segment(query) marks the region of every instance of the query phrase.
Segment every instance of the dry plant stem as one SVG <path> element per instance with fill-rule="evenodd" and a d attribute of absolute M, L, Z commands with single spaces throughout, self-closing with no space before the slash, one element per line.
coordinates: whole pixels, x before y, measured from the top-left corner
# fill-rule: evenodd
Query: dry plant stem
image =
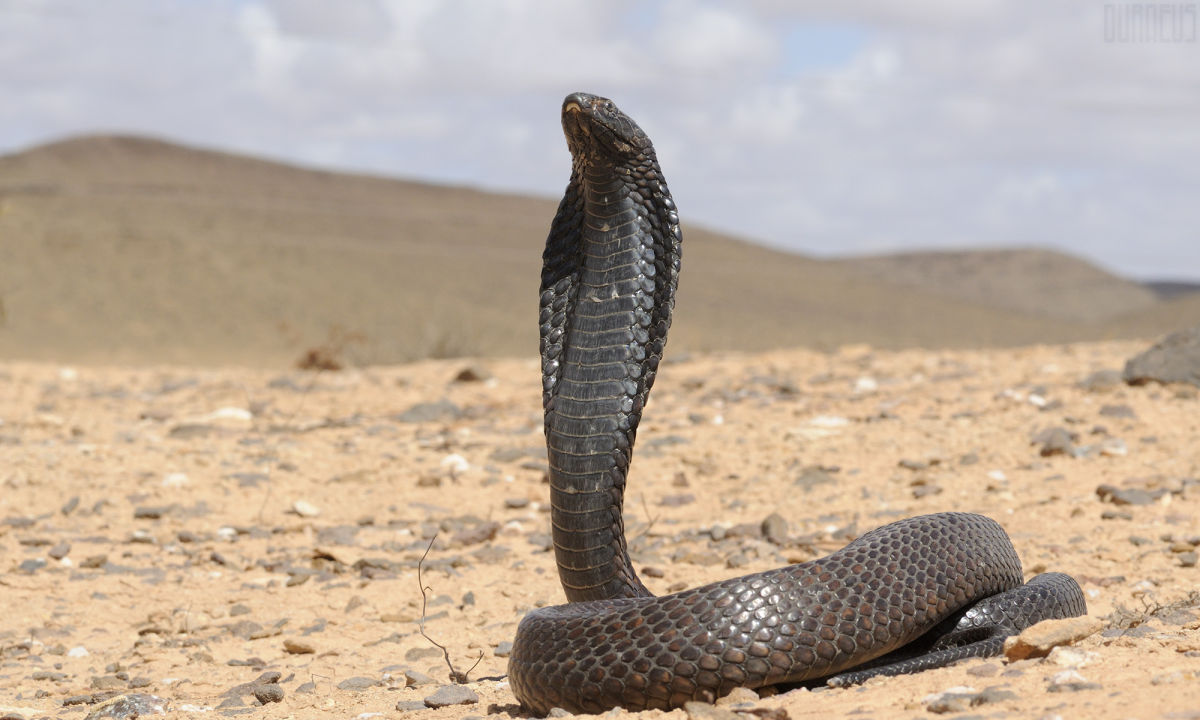
<path fill-rule="evenodd" d="M 418 582 L 422 597 L 422 611 L 419 627 L 421 635 L 434 646 L 442 650 L 445 660 L 450 671 L 450 679 L 457 684 L 465 684 L 469 682 L 468 675 L 477 666 L 484 656 L 481 649 L 479 657 L 473 665 L 466 671 L 461 673 L 454 668 L 446 647 L 438 643 L 428 636 L 425 631 L 425 622 L 427 599 L 426 590 L 432 592 L 432 588 L 426 587 L 423 582 L 422 575 L 423 564 L 437 536 L 436 532 L 418 563 Z"/>

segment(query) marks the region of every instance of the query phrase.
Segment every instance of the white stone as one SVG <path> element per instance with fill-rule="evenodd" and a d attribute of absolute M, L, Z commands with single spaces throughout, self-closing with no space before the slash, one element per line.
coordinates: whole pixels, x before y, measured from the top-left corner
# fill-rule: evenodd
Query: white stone
<path fill-rule="evenodd" d="M 88 650 L 82 646 L 78 646 L 71 649 L 67 652 L 68 657 L 75 658 L 79 658 L 86 657 L 90 654 Z"/>
<path fill-rule="evenodd" d="M 1046 662 L 1062 667 L 1075 668 L 1082 668 L 1100 661 L 1101 657 L 1098 653 L 1071 646 L 1059 646 L 1052 649 L 1047 657 Z"/>
<path fill-rule="evenodd" d="M 453 473 L 459 473 L 466 472 L 470 467 L 469 463 L 461 454 L 453 453 L 443 458 L 440 463 L 440 467 L 448 468 Z"/>
<path fill-rule="evenodd" d="M 184 473 L 176 472 L 174 473 L 168 473 L 164 478 L 161 486 L 168 488 L 181 488 L 190 485 L 190 478 Z"/>
<path fill-rule="evenodd" d="M 302 517 L 309 518 L 319 517 L 321 510 L 314 505 L 304 500 L 298 500 L 293 503 L 292 508 L 293 512 Z"/>

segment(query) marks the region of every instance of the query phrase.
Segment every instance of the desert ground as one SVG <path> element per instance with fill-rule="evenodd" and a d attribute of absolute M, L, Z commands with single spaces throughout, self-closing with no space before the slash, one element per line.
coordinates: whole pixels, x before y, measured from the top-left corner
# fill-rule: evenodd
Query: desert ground
<path fill-rule="evenodd" d="M 176 716 L 249 715 L 262 718 L 523 716 L 505 679 L 507 647 L 524 612 L 564 601 L 550 551 L 538 362 L 528 359 L 437 360 L 334 372 L 68 366 L 20 361 L 0 366 L 0 716 L 82 718 L 106 699 L 130 691 L 161 696 Z M 918 675 L 874 680 L 862 687 L 742 694 L 733 710 L 794 718 L 922 719 L 946 708 L 929 696 L 954 688 L 992 689 L 989 702 L 947 716 L 962 718 L 1200 719 L 1200 576 L 1194 548 L 1200 541 L 1200 402 L 1193 386 L 1127 386 L 1097 371 L 1116 370 L 1148 343 L 1124 341 L 991 350 L 881 351 L 868 348 L 669 355 L 644 416 L 627 494 L 626 520 L 634 563 L 651 590 L 660 594 L 821 556 L 872 528 L 903 517 L 948 510 L 979 512 L 998 520 L 1011 536 L 1029 576 L 1047 569 L 1071 574 L 1086 591 L 1089 614 L 1109 624 L 1069 653 L 1042 660 L 975 660 Z M 450 684 L 447 663 L 436 641 L 467 680 L 474 701 L 430 710 L 423 701 Z M 255 698 L 264 674 L 284 696 Z M 1047 428 L 1062 428 L 1057 446 L 1045 447 Z M 425 631 L 418 563 L 432 540 L 423 568 Z M 641 713 L 644 718 L 687 717 L 679 711 Z"/>

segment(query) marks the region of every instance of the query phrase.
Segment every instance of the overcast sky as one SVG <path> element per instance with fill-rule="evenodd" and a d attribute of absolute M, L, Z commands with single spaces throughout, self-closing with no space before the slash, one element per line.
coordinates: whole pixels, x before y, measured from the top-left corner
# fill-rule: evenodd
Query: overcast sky
<path fill-rule="evenodd" d="M 792 1 L 340 0 L 0 0 L 0 153 L 83 132 L 136 133 L 329 167 L 558 197 L 570 171 L 558 114 L 563 95 L 578 89 L 610 97 L 651 135 L 683 218 L 781 247 L 823 255 L 935 248 L 1045 246 L 1076 253 L 1129 276 L 1200 279 L 1200 61 L 1196 3 L 1171 4 L 1149 29 L 1153 37 L 1130 38 L 1124 19 L 1142 5 L 1035 0 Z"/>

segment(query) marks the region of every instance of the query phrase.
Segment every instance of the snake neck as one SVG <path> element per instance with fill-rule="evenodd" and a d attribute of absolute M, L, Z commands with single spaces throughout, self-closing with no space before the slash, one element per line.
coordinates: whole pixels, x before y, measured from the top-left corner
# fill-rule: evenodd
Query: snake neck
<path fill-rule="evenodd" d="M 635 574 L 627 550 L 622 514 L 623 496 L 638 424 L 661 357 L 669 324 L 679 263 L 678 218 L 651 151 L 636 163 L 612 165 L 576 158 L 572 181 L 556 217 L 544 259 L 542 306 L 542 345 L 545 421 L 551 490 L 552 534 L 560 578 L 569 602 L 651 595 Z"/>

